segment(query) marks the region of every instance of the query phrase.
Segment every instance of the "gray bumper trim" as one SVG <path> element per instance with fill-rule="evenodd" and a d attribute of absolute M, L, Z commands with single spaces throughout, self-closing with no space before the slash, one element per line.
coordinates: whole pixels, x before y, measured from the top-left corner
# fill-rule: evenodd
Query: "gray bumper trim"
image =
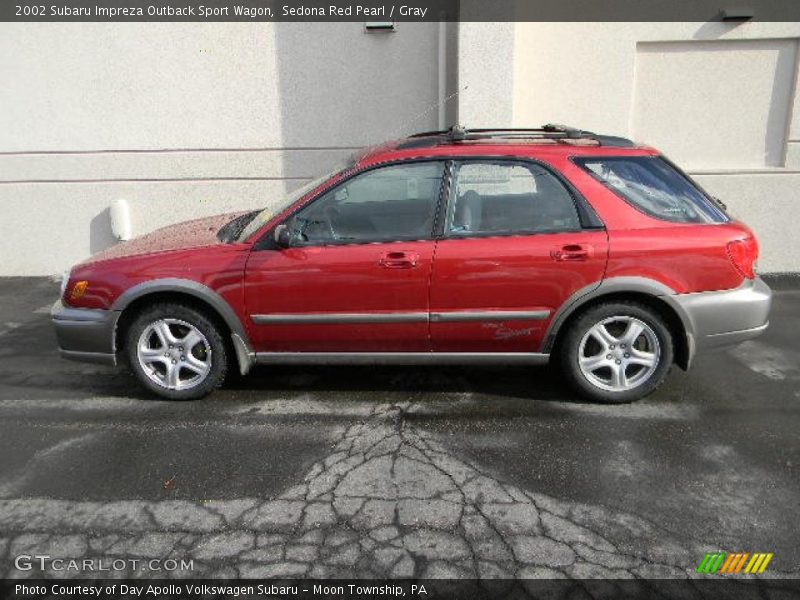
<path fill-rule="evenodd" d="M 104 353 L 86 352 L 64 350 L 60 348 L 59 350 L 62 358 L 74 361 L 101 364 L 115 366 L 117 362 L 115 354 Z"/>
<path fill-rule="evenodd" d="M 759 278 L 747 280 L 738 288 L 731 290 L 684 294 L 662 297 L 672 303 L 681 312 L 684 319 L 688 324 L 697 350 L 727 347 L 755 337 L 764 331 L 768 326 L 772 295 L 771 289 Z"/>
<path fill-rule="evenodd" d="M 760 326 L 743 330 L 713 334 L 707 335 L 704 344 L 704 348 L 724 348 L 759 336 L 768 328 L 769 322 Z"/>
<path fill-rule="evenodd" d="M 115 349 L 115 333 L 119 312 L 111 310 L 71 308 L 64 306 L 59 299 L 51 310 L 51 315 L 62 357 L 73 360 L 115 365 L 117 361 Z"/>

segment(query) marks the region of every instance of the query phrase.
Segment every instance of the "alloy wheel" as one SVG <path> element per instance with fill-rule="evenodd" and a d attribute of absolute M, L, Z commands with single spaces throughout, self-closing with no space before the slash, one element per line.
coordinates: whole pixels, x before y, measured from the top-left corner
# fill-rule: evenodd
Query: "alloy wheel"
<path fill-rule="evenodd" d="M 153 322 L 144 329 L 137 342 L 137 358 L 142 369 L 148 378 L 159 386 L 172 390 L 184 390 L 192 388 L 203 382 L 211 371 L 212 348 L 204 334 L 190 323 L 179 319 L 165 318 Z"/>
<path fill-rule="evenodd" d="M 614 316 L 602 320 L 594 325 L 585 333 L 580 342 L 578 352 L 578 362 L 581 373 L 591 384 L 606 391 L 621 392 L 637 387 L 649 380 L 658 367 L 661 355 L 661 351 L 657 335 L 649 325 L 640 319 L 629 316 Z"/>

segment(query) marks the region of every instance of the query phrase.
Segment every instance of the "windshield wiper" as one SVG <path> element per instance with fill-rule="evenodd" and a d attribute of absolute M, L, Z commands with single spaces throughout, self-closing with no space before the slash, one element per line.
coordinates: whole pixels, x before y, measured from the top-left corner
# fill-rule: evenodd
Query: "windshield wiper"
<path fill-rule="evenodd" d="M 218 239 L 224 243 L 231 243 L 236 240 L 247 225 L 261 212 L 257 210 L 239 216 L 229 222 L 219 229 L 217 233 Z"/>

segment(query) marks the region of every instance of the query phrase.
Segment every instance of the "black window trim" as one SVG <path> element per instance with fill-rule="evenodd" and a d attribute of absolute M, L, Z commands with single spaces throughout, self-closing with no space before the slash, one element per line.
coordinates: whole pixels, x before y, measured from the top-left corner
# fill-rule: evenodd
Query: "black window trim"
<path fill-rule="evenodd" d="M 578 168 L 607 189 L 639 213 L 662 222 L 677 224 L 690 224 L 717 225 L 731 222 L 732 218 L 713 196 L 707 193 L 706 190 L 668 158 L 661 154 L 640 154 L 591 156 L 587 155 L 574 155 L 569 157 L 570 161 Z M 640 158 L 660 160 L 669 166 L 701 194 L 722 217 L 721 221 L 713 221 L 701 223 L 673 220 L 647 211 L 626 197 L 613 186 L 602 179 L 582 164 L 594 160 L 627 160 Z"/>
<path fill-rule="evenodd" d="M 296 247 L 317 247 L 397 243 L 416 241 L 434 241 L 446 239 L 470 239 L 482 237 L 510 237 L 517 236 L 550 235 L 554 233 L 573 233 L 579 231 L 606 230 L 605 225 L 595 210 L 581 192 L 557 169 L 543 162 L 526 156 L 508 155 L 458 155 L 431 156 L 395 159 L 372 164 L 364 168 L 345 171 L 341 179 L 331 186 L 322 185 L 323 189 L 306 201 L 298 200 L 299 204 L 279 222 L 269 227 L 253 246 L 254 251 L 279 249 L 274 240 L 274 230 L 280 225 L 287 223 L 299 211 L 315 202 L 330 191 L 360 175 L 384 167 L 420 163 L 438 162 L 443 163 L 442 178 L 434 218 L 434 223 L 430 236 L 426 238 L 360 242 L 350 240 L 314 245 L 305 245 Z M 566 189 L 572 198 L 579 218 L 580 230 L 563 230 L 520 232 L 489 232 L 482 234 L 446 236 L 444 231 L 447 212 L 449 208 L 454 164 L 458 162 L 506 162 L 533 165 L 543 169 L 555 177 Z"/>
<path fill-rule="evenodd" d="M 352 170 L 331 186 L 326 186 L 318 194 L 296 207 L 278 223 L 271 227 L 258 239 L 252 250 L 275 250 L 279 248 L 274 240 L 274 231 L 277 227 L 290 221 L 297 213 L 321 199 L 325 195 L 345 184 L 356 177 L 381 168 L 421 163 L 442 163 L 440 177 L 439 192 L 434 210 L 434 216 L 433 225 L 427 237 L 408 236 L 408 238 L 364 241 L 345 240 L 314 244 L 304 244 L 292 247 L 303 248 L 337 246 L 353 246 L 425 241 L 433 242 L 437 239 L 436 230 L 442 203 L 444 199 L 445 179 L 449 157 L 420 157 L 420 158 L 393 160 L 373 164 L 358 170 Z"/>
<path fill-rule="evenodd" d="M 440 239 L 445 240 L 471 239 L 501 237 L 527 237 L 539 235 L 550 235 L 560 233 L 577 233 L 588 230 L 605 230 L 605 225 L 585 198 L 566 177 L 556 169 L 545 163 L 528 157 L 511 155 L 506 156 L 489 155 L 485 156 L 467 155 L 465 156 L 452 156 L 448 162 L 449 174 L 447 189 L 446 205 L 440 229 L 436 230 Z M 575 229 L 554 228 L 549 230 L 514 230 L 514 231 L 462 233 L 446 231 L 446 220 L 454 208 L 455 199 L 452 192 L 452 185 L 457 163 L 506 164 L 522 165 L 526 167 L 534 166 L 539 167 L 554 177 L 565 189 L 571 197 L 578 220 L 579 228 Z"/>
<path fill-rule="evenodd" d="M 435 240 L 441 240 L 444 236 L 444 230 L 449 210 L 450 201 L 449 200 L 451 187 L 453 182 L 454 166 L 456 161 L 452 159 L 448 158 L 445 165 L 443 183 L 440 193 L 440 200 L 435 218 L 433 235 Z"/>

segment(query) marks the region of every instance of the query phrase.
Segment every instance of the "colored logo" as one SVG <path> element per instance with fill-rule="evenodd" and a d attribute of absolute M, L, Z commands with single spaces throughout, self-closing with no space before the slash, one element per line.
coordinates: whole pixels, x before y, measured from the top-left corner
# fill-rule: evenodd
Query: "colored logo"
<path fill-rule="evenodd" d="M 768 564 L 773 557 L 773 553 L 737 553 L 715 552 L 706 554 L 697 569 L 696 573 L 717 574 L 760 574 L 764 572 Z"/>

